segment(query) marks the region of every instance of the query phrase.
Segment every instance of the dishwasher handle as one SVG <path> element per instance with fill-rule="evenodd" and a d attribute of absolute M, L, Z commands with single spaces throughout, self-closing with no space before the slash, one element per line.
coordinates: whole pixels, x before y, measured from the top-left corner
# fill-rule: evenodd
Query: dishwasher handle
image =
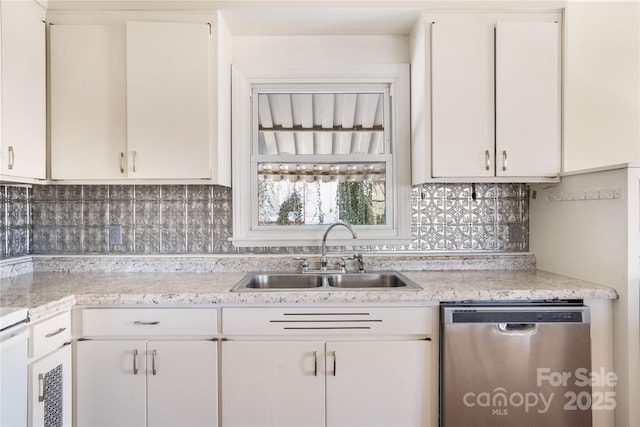
<path fill-rule="evenodd" d="M 499 332 L 503 334 L 514 335 L 532 335 L 537 333 L 538 325 L 535 323 L 498 323 L 497 326 Z"/>

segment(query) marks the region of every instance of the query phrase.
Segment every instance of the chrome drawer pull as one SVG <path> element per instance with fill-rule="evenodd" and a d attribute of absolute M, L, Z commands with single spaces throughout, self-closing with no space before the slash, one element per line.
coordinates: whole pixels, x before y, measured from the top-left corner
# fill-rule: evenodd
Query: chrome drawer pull
<path fill-rule="evenodd" d="M 157 325 L 161 322 L 159 321 L 135 321 L 134 324 L 137 325 Z"/>
<path fill-rule="evenodd" d="M 157 372 L 156 367 L 156 358 L 157 350 L 153 350 L 152 355 L 152 374 L 155 376 Z"/>
<path fill-rule="evenodd" d="M 490 158 L 490 154 L 489 150 L 485 150 L 485 168 L 487 171 L 490 170 L 491 161 Z"/>
<path fill-rule="evenodd" d="M 505 149 L 502 153 L 503 158 L 503 162 L 502 171 L 506 171 L 507 169 L 507 152 Z"/>
<path fill-rule="evenodd" d="M 49 338 L 57 335 L 65 331 L 66 329 L 66 327 L 62 327 L 57 330 L 53 332 L 51 332 L 45 335 L 45 338 Z"/>

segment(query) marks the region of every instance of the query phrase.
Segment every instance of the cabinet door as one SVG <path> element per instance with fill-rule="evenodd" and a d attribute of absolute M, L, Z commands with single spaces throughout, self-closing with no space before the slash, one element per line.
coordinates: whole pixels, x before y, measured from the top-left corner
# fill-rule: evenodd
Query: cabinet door
<path fill-rule="evenodd" d="M 148 426 L 217 426 L 218 389 L 217 374 L 217 343 L 210 341 L 149 341 L 147 348 Z"/>
<path fill-rule="evenodd" d="M 29 367 L 29 383 L 28 416 L 29 426 L 72 426 L 72 363 L 71 346 L 66 345 L 37 361 L 32 363 Z"/>
<path fill-rule="evenodd" d="M 327 398 L 327 426 L 427 426 L 431 420 L 429 400 L 438 398 L 431 396 L 429 382 L 438 380 L 430 378 L 429 371 L 429 341 L 348 342 L 330 342 L 326 344 L 327 354 L 326 392 Z"/>
<path fill-rule="evenodd" d="M 210 65 L 210 28 L 208 24 L 127 22 L 127 131 L 130 160 L 129 176 L 136 178 L 209 178 L 210 174 Z"/>
<path fill-rule="evenodd" d="M 126 102 L 125 25 L 56 25 L 50 27 L 51 155 L 51 179 L 107 179 L 126 178 Z"/>
<path fill-rule="evenodd" d="M 146 380 L 145 341 L 93 341 L 78 341 L 76 351 L 76 425 L 81 426 L 146 426 Z"/>
<path fill-rule="evenodd" d="M 325 426 L 324 347 L 323 342 L 301 341 L 227 341 L 222 344 L 221 365 L 222 426 L 243 426 L 254 425 L 279 427 L 284 426 Z"/>
<path fill-rule="evenodd" d="M 437 177 L 477 177 L 494 176 L 494 34 L 492 25 L 483 23 L 433 23 L 431 27 L 431 55 L 432 77 L 431 87 L 432 103 L 432 176 Z"/>
<path fill-rule="evenodd" d="M 43 13 L 34 2 L 28 1 L 0 1 L 1 53 L 1 90 L 0 97 L 1 103 L 0 136 L 1 152 L 0 174 L 20 178 L 44 179 L 46 175 L 46 109 L 45 26 Z"/>
<path fill-rule="evenodd" d="M 498 22 L 496 29 L 496 130 L 497 176 L 558 176 L 560 169 L 560 100 L 559 39 L 558 24 L 554 22 Z"/>

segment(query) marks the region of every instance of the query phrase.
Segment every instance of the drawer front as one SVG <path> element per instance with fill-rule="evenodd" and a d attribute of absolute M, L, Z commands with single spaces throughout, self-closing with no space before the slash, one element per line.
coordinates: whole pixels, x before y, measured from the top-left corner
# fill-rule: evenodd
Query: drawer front
<path fill-rule="evenodd" d="M 224 336 L 250 336 L 283 335 L 287 336 L 302 335 L 379 335 L 424 336 L 434 333 L 434 325 L 437 320 L 437 310 L 432 307 L 368 307 L 327 308 L 222 308 L 222 332 Z"/>
<path fill-rule="evenodd" d="M 193 309 L 189 308 L 183 309 L 164 308 L 142 309 L 135 308 L 119 309 L 89 309 L 82 310 L 81 333 L 82 337 L 133 337 L 137 338 L 165 336 L 170 337 L 214 337 L 217 333 L 217 310 L 212 308 L 200 309 Z"/>
<path fill-rule="evenodd" d="M 68 310 L 45 320 L 36 323 L 30 327 L 31 331 L 30 338 L 30 350 L 29 355 L 31 359 L 37 359 L 47 354 L 60 347 L 65 343 L 71 341 L 71 315 Z"/>

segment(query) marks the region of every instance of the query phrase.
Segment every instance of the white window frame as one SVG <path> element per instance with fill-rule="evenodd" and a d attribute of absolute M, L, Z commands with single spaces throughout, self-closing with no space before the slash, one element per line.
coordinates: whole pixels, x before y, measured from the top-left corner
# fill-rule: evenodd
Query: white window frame
<path fill-rule="evenodd" d="M 399 245 L 411 242 L 410 223 L 410 125 L 409 64 L 382 64 L 372 65 L 317 67 L 244 65 L 232 67 L 232 154 L 233 232 L 232 243 L 238 247 L 283 246 L 318 246 L 328 225 L 281 226 L 283 227 L 257 226 L 257 207 L 253 205 L 257 180 L 257 170 L 253 172 L 252 151 L 254 143 L 254 111 L 252 97 L 254 88 L 267 85 L 325 84 L 346 87 L 351 83 L 355 85 L 370 85 L 383 84 L 389 86 L 391 108 L 390 147 L 394 166 L 387 176 L 387 225 L 362 225 L 354 226 L 358 236 L 357 242 L 353 241 L 349 232 L 341 227 L 333 230 L 331 236 L 331 245 Z"/>

